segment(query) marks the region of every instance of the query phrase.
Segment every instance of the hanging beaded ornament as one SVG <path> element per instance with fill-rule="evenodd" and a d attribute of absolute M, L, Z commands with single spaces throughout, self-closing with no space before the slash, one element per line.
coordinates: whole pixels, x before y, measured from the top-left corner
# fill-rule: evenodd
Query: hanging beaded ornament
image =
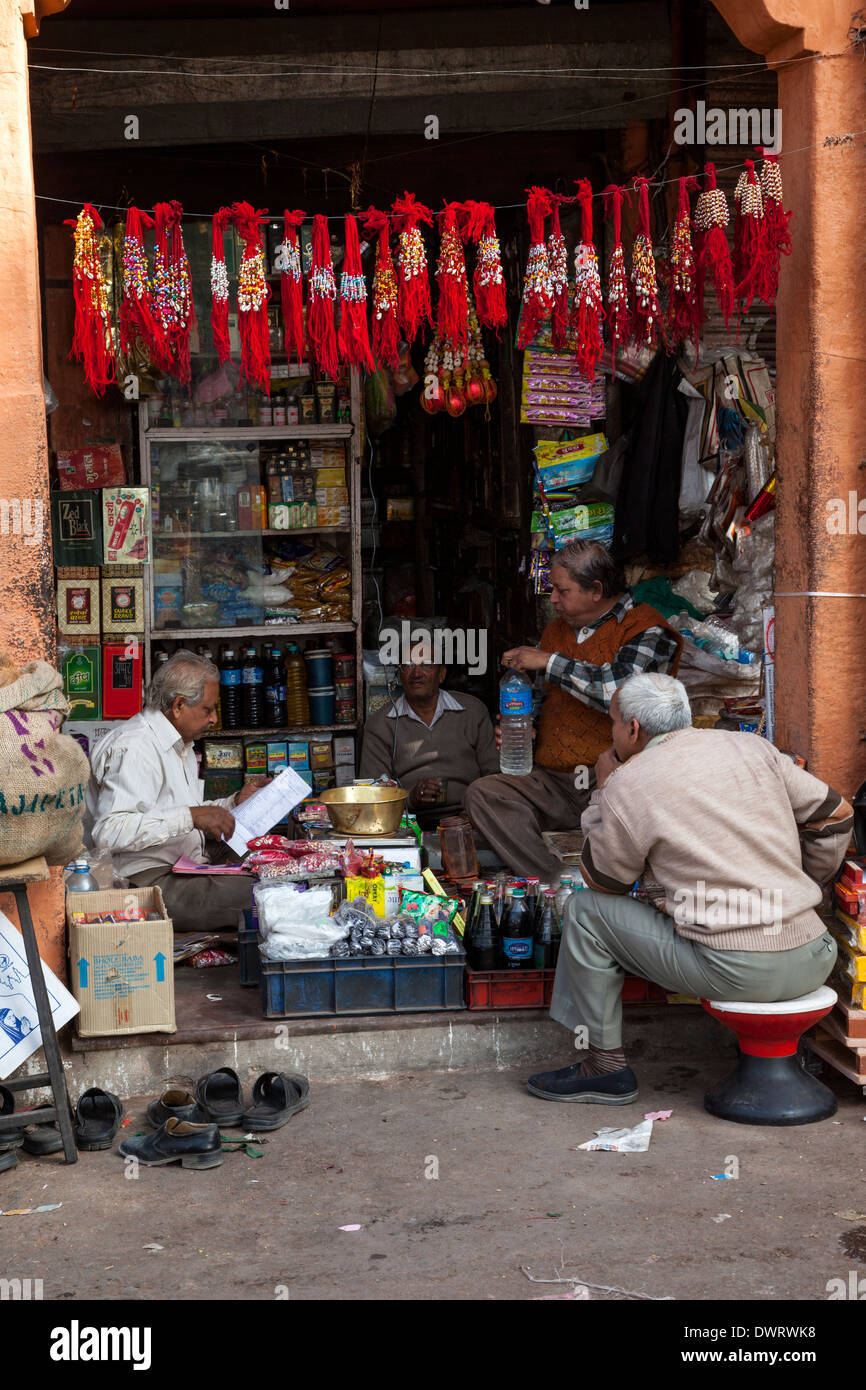
<path fill-rule="evenodd" d="M 588 179 L 577 180 L 577 198 L 581 208 L 582 220 L 581 240 L 576 248 L 574 258 L 575 278 L 570 317 L 569 332 L 574 341 L 574 352 L 580 369 L 590 380 L 594 380 L 596 367 L 603 351 L 601 324 L 605 317 L 597 253 L 593 241 L 592 189 Z"/>
<path fill-rule="evenodd" d="M 549 193 L 543 188 L 533 186 L 528 192 L 527 209 L 530 237 L 530 245 L 524 281 L 517 347 L 522 351 L 533 341 L 542 323 L 549 317 L 553 307 L 554 291 L 547 246 L 544 240 L 544 221 L 552 209 Z"/>
<path fill-rule="evenodd" d="M 77 218 L 67 220 L 64 225 L 72 226 L 74 243 L 73 286 L 76 313 L 72 346 L 69 357 L 81 361 L 88 385 L 94 393 L 101 396 L 107 385 L 116 381 L 116 363 L 104 276 L 95 233 L 103 226 L 101 216 L 92 205 L 85 203 Z"/>
<path fill-rule="evenodd" d="M 704 291 L 707 275 L 711 278 L 714 286 L 717 304 L 727 327 L 734 308 L 733 272 L 726 230 L 729 220 L 729 212 L 725 194 L 717 185 L 715 166 L 709 161 L 703 166 L 708 185 L 697 199 L 693 218 L 694 244 L 698 275 L 697 293 L 699 305 L 703 305 Z"/>
<path fill-rule="evenodd" d="M 392 210 L 395 227 L 399 230 L 397 265 L 398 289 L 398 322 L 409 344 L 413 342 L 425 324 L 432 323 L 429 276 L 426 252 L 419 224 L 423 222 L 432 226 L 433 218 L 432 212 L 416 200 L 415 196 L 407 191 L 402 198 L 395 201 Z"/>
<path fill-rule="evenodd" d="M 557 194 L 550 194 L 551 209 L 551 227 L 547 242 L 547 248 L 553 299 L 551 315 L 551 339 L 553 347 L 559 351 L 565 349 L 567 344 L 569 306 L 568 257 L 566 243 L 560 221 L 560 204 L 574 200 Z"/>
<path fill-rule="evenodd" d="M 678 178 L 678 204 L 670 258 L 667 270 L 669 285 L 669 295 L 667 324 L 670 339 L 674 344 L 690 338 L 698 350 L 703 318 L 702 302 L 698 295 L 698 272 L 692 244 L 689 193 L 699 187 L 697 179 L 691 175 Z"/>
<path fill-rule="evenodd" d="M 171 369 L 171 358 L 163 329 L 155 317 L 152 304 L 148 262 L 143 237 L 144 228 L 154 228 L 154 219 L 147 213 L 132 206 L 127 213 L 123 246 L 123 294 L 119 318 L 121 351 L 127 356 L 134 352 L 137 341 L 141 342 L 153 366 L 164 373 Z"/>
<path fill-rule="evenodd" d="M 337 289 L 334 275 L 330 243 L 326 217 L 318 213 L 313 219 L 312 232 L 312 258 L 309 279 L 308 304 L 308 335 L 317 364 L 326 375 L 336 380 L 339 369 L 339 363 L 334 316 Z"/>
<path fill-rule="evenodd" d="M 270 394 L 270 337 L 268 317 L 268 303 L 271 293 L 266 274 L 261 226 L 267 219 L 267 209 L 256 210 L 247 202 L 237 202 L 232 207 L 233 224 L 244 245 L 242 257 L 238 271 L 237 303 L 241 344 L 241 373 L 251 385 L 257 386 L 265 394 Z"/>
<path fill-rule="evenodd" d="M 468 237 L 477 243 L 476 265 L 473 276 L 473 288 L 478 317 L 480 324 L 497 332 L 508 320 L 504 278 L 501 261 L 501 250 L 495 227 L 495 210 L 489 203 L 470 201 L 464 205 L 468 214 L 466 232 Z"/>
<path fill-rule="evenodd" d="M 372 288 L 372 347 L 374 359 L 395 371 L 399 364 L 399 328 L 397 320 L 398 297 L 397 278 L 391 253 L 389 240 L 390 220 L 388 214 L 371 206 L 367 211 L 364 227 L 367 234 L 378 237 Z"/>
<path fill-rule="evenodd" d="M 739 178 L 733 195 L 737 211 L 734 239 L 733 263 L 734 277 L 734 298 L 741 315 L 747 313 L 755 297 L 763 298 L 771 278 L 771 258 L 767 243 L 761 187 L 752 159 L 744 159 L 744 169 Z"/>
<path fill-rule="evenodd" d="M 778 291 L 781 255 L 791 255 L 792 245 L 789 226 L 793 213 L 784 211 L 783 200 L 782 179 L 777 156 L 761 149 L 764 158 L 760 174 L 760 182 L 764 208 L 764 231 L 766 244 L 765 279 L 759 295 L 769 307 L 774 305 Z"/>
<path fill-rule="evenodd" d="M 341 309 L 338 342 L 341 359 L 348 366 L 362 366 L 368 371 L 373 371 L 375 366 L 370 347 L 367 322 L 367 289 L 361 261 L 357 222 L 356 217 L 350 213 L 345 217 L 345 251 L 340 286 L 340 301 Z"/>
<path fill-rule="evenodd" d="M 435 274 L 438 290 L 436 326 L 438 334 L 454 344 L 465 347 L 468 342 L 467 288 L 465 258 L 458 218 L 466 211 L 461 203 L 447 203 L 439 215 L 440 237 L 440 251 Z"/>
<path fill-rule="evenodd" d="M 638 229 L 634 241 L 632 253 L 631 283 L 633 296 L 633 312 L 632 339 L 641 346 L 652 347 L 658 342 L 663 330 L 658 294 L 658 287 L 651 235 L 648 191 L 652 181 L 648 178 L 642 176 L 634 178 L 634 186 L 638 193 Z"/>
<path fill-rule="evenodd" d="M 277 249 L 276 266 L 280 273 L 281 303 L 287 356 L 294 354 L 299 363 L 303 360 L 306 352 L 304 325 L 302 265 L 299 238 L 299 231 L 306 214 L 300 210 L 284 210 L 284 240 Z"/>
<path fill-rule="evenodd" d="M 192 293 L 190 269 L 184 246 L 181 228 L 182 205 L 176 201 L 156 204 L 153 211 L 156 225 L 156 243 L 152 289 L 154 312 L 165 333 L 172 359 L 172 372 L 182 384 L 189 384 L 191 373 L 189 342 L 191 329 L 196 322 Z"/>
<path fill-rule="evenodd" d="M 615 363 L 617 345 L 627 340 L 631 334 L 631 318 L 628 289 L 628 282 L 621 240 L 621 213 L 623 201 L 630 201 L 626 190 L 611 183 L 603 192 L 605 218 L 613 220 L 613 246 L 608 273 L 607 298 L 607 314 L 611 352 L 611 365 Z"/>
<path fill-rule="evenodd" d="M 211 315 L 212 336 L 219 363 L 224 364 L 231 356 L 228 321 L 229 317 L 229 282 L 225 259 L 224 234 L 232 219 L 232 208 L 222 207 L 212 218 L 212 247 L 211 270 L 212 306 Z"/>

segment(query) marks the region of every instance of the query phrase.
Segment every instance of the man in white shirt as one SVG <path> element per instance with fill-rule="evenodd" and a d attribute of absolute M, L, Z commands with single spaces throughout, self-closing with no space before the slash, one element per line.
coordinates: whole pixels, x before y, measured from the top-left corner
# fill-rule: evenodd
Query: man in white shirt
<path fill-rule="evenodd" d="M 205 802 L 192 743 L 215 725 L 219 693 L 219 673 L 215 665 L 191 652 L 179 650 L 156 673 L 147 691 L 144 711 L 100 739 L 93 749 L 87 803 L 93 843 L 98 849 L 110 851 L 117 871 L 135 886 L 159 886 L 176 931 L 236 927 L 238 911 L 252 906 L 251 880 L 245 876 L 224 874 L 174 875 L 171 868 L 183 854 L 201 865 L 211 862 L 204 840 L 229 838 L 235 829 L 231 808 L 241 803 L 267 779 L 255 779 L 233 797 Z"/>

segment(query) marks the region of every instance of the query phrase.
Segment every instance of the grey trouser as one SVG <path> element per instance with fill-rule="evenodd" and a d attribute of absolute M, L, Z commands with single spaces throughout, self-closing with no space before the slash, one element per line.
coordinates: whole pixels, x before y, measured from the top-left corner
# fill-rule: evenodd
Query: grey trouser
<path fill-rule="evenodd" d="M 574 773 L 536 767 L 526 776 L 495 774 L 478 779 L 468 787 L 465 797 L 465 807 L 473 826 L 511 872 L 520 876 L 537 876 L 542 882 L 557 883 L 565 866 L 547 846 L 542 837 L 542 831 L 571 831 L 579 828 L 581 815 L 588 803 L 595 783 L 594 770 L 590 769 L 587 790 L 577 790 L 574 785 Z"/>
<path fill-rule="evenodd" d="M 675 929 L 673 919 L 647 904 L 628 897 L 583 890 L 572 895 L 568 900 L 550 1010 L 551 1016 L 571 1030 L 585 1025 L 590 1044 L 608 1051 L 622 1046 L 621 986 L 626 971 L 658 984 L 669 991 L 708 999 L 768 1001 L 798 998 L 825 983 L 836 961 L 837 946 L 829 932 L 802 946 L 784 951 L 741 951 L 714 949 L 683 937 Z"/>
<path fill-rule="evenodd" d="M 128 876 L 132 886 L 159 886 L 175 931 L 184 932 L 200 931 L 204 932 L 237 928 L 237 913 L 252 906 L 253 879 L 247 875 L 212 874 L 180 875 L 160 867 Z"/>

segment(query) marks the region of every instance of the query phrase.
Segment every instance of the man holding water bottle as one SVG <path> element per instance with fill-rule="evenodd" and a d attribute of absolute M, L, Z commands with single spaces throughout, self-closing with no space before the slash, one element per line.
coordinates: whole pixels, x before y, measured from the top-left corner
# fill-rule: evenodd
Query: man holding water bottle
<path fill-rule="evenodd" d="M 503 665 L 532 679 L 542 671 L 547 685 L 539 716 L 532 765 L 521 759 L 520 730 L 507 729 L 505 767 L 523 763 L 527 772 L 501 772 L 475 781 L 466 791 L 465 806 L 477 831 L 513 873 L 557 882 L 563 865 L 545 843 L 542 832 L 576 829 L 595 784 L 595 764 L 612 740 L 609 706 L 617 687 L 635 673 L 653 671 L 675 676 L 682 647 L 682 636 L 650 605 L 634 603 L 619 562 L 600 543 L 576 540 L 559 550 L 551 567 L 550 602 L 557 616 L 545 629 L 537 647 L 519 646 L 504 653 Z M 504 719 L 525 717 L 520 691 L 503 682 Z M 497 729 L 497 747 L 502 745 L 501 724 Z"/>

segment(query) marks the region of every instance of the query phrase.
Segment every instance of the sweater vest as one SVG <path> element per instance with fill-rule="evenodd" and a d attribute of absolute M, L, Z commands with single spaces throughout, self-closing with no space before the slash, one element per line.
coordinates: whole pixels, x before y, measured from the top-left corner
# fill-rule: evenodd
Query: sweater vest
<path fill-rule="evenodd" d="M 602 752 L 612 744 L 612 727 L 609 713 L 589 706 L 557 685 L 550 683 L 541 708 L 534 759 L 535 765 L 559 771 L 571 771 L 577 765 L 593 766 Z M 582 643 L 578 643 L 573 627 L 562 618 L 555 619 L 544 631 L 539 645 L 541 650 L 594 666 L 612 663 L 620 648 L 651 627 L 663 627 L 677 640 L 677 651 L 671 667 L 665 674 L 676 675 L 683 644 L 682 636 L 655 610 L 647 604 L 638 604 L 626 612 L 621 622 L 609 618 Z"/>

